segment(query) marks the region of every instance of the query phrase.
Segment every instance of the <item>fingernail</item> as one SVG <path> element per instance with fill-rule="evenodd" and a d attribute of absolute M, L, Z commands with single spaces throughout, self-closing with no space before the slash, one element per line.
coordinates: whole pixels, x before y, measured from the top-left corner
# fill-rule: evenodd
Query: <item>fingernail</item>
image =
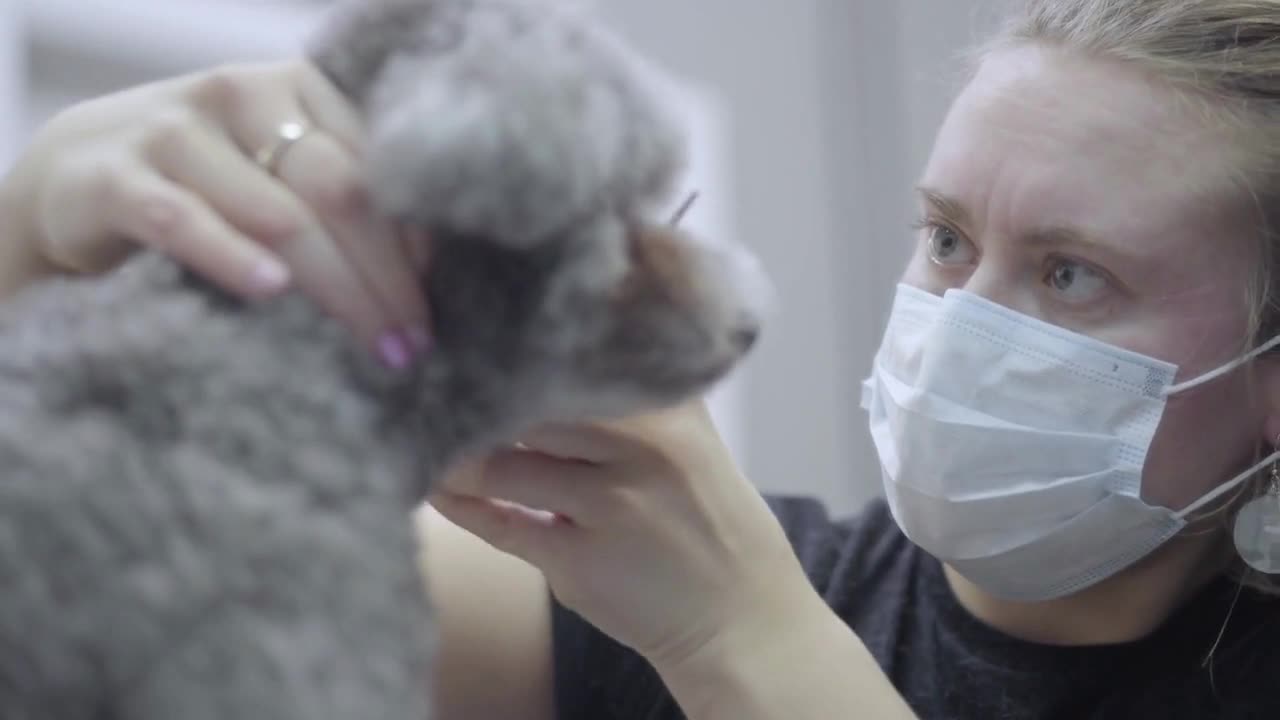
<path fill-rule="evenodd" d="M 411 346 L 417 353 L 424 354 L 432 348 L 432 338 L 424 329 L 417 327 L 410 327 L 405 333 Z"/>
<path fill-rule="evenodd" d="M 289 279 L 289 270 L 280 262 L 273 259 L 264 259 L 255 264 L 251 273 L 251 282 L 256 290 L 263 291 L 275 291 L 286 285 Z"/>
<path fill-rule="evenodd" d="M 412 355 L 408 344 L 399 333 L 387 333 L 378 340 L 378 353 L 383 362 L 393 369 L 402 370 L 409 366 Z"/>

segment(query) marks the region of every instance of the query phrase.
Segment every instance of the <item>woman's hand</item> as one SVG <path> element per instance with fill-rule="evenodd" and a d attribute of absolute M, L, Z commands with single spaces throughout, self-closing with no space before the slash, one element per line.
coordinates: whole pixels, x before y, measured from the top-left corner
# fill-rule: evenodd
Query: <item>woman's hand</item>
<path fill-rule="evenodd" d="M 781 528 L 761 496 L 738 471 L 701 403 L 622 422 L 545 429 L 524 439 L 522 449 L 501 452 L 453 472 L 432 504 L 446 518 L 490 543 L 541 568 L 558 599 L 615 639 L 637 650 L 659 669 L 679 666 L 718 643 L 736 644 L 743 635 L 786 626 L 800 611 L 811 612 L 817 598 Z"/>
<path fill-rule="evenodd" d="M 838 717 L 915 718 L 865 646 L 814 590 L 770 508 L 734 466 L 703 405 L 696 404 L 628 421 L 573 428 L 551 428 L 526 438 L 521 449 L 502 452 L 453 472 L 431 505 L 455 524 L 541 569 L 558 599 L 608 635 L 641 653 L 654 666 L 688 717 L 700 720 L 825 720 Z"/>
<path fill-rule="evenodd" d="M 0 189 L 0 215 L 5 235 L 0 251 L 0 297 L 52 273 L 102 273 L 119 263 L 139 245 L 160 250 L 231 291 L 248 298 L 266 297 L 291 284 L 310 296 L 396 367 L 408 363 L 414 349 L 426 346 L 425 308 L 411 256 L 421 250 L 422 238 L 374 219 L 370 211 L 357 158 L 362 138 L 359 118 L 341 95 L 309 63 L 291 62 L 221 68 L 142 86 L 78 104 L 60 113 L 39 131 Z M 281 152 L 273 168 L 260 165 L 254 157 L 275 142 L 280 126 L 294 121 L 311 130 Z"/>

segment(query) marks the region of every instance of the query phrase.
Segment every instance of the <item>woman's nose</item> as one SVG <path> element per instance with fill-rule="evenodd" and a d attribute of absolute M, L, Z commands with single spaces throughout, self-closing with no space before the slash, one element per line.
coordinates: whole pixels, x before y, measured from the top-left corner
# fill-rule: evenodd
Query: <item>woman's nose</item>
<path fill-rule="evenodd" d="M 938 265 L 924 252 L 917 253 L 911 260 L 901 280 L 907 284 L 941 297 L 949 290 L 962 290 L 1003 306 L 1025 313 L 1034 311 L 1034 297 L 1029 301 L 1026 295 L 1027 282 L 1019 274 L 1025 272 L 1025 268 L 1019 268 L 1019 262 L 989 251 L 983 254 L 970 266 L 963 267 Z"/>
<path fill-rule="evenodd" d="M 1014 268 L 1008 267 L 996 258 L 983 258 L 957 288 L 1009 309 L 1028 314 L 1035 314 L 1032 300 L 1026 297 L 1026 286 Z"/>

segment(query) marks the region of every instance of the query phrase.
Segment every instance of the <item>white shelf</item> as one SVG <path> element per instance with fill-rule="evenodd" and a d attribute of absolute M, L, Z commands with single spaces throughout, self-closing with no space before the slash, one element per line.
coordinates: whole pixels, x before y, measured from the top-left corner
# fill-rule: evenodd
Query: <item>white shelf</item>
<path fill-rule="evenodd" d="M 0 123 L 0 167 L 9 167 L 20 144 L 55 111 L 73 102 L 135 84 L 230 62 L 296 57 L 325 10 L 326 3 L 291 0 L 0 0 L 0 102 L 4 103 L 6 122 Z"/>
<path fill-rule="evenodd" d="M 79 53 L 101 54 L 116 60 L 149 67 L 200 67 L 222 62 L 231 58 L 249 60 L 297 55 L 302 40 L 314 27 L 325 6 L 274 0 L 21 0 L 21 10 L 29 42 Z"/>

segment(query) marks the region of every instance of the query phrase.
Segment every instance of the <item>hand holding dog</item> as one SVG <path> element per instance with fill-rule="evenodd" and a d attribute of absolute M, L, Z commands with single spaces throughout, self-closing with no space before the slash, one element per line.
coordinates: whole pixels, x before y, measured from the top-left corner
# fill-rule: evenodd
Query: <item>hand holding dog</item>
<path fill-rule="evenodd" d="M 393 366 L 404 366 L 425 343 L 426 313 L 414 272 L 421 262 L 421 238 L 373 218 L 357 161 L 363 131 L 352 107 L 311 64 L 296 62 L 224 67 L 157 82 L 77 104 L 59 113 L 38 132 L 0 187 L 0 211 L 7 237 L 0 249 L 0 296 L 8 296 L 31 282 L 53 274 L 102 272 L 115 266 L 139 246 L 155 248 L 246 298 L 266 297 L 291 285 L 310 295 Z M 292 118 L 310 129 L 269 168 L 255 163 L 253 157 L 274 142 L 281 118 Z"/>
<path fill-rule="evenodd" d="M 521 447 L 467 464 L 452 475 L 432 504 L 445 517 L 496 546 L 541 568 L 558 599 L 615 639 L 639 651 L 661 671 L 677 672 L 693 660 L 746 640 L 746 636 L 775 634 L 820 604 L 778 522 L 759 493 L 740 472 L 721 439 L 705 404 L 697 402 L 640 417 L 582 426 L 545 428 L 526 437 Z"/>

